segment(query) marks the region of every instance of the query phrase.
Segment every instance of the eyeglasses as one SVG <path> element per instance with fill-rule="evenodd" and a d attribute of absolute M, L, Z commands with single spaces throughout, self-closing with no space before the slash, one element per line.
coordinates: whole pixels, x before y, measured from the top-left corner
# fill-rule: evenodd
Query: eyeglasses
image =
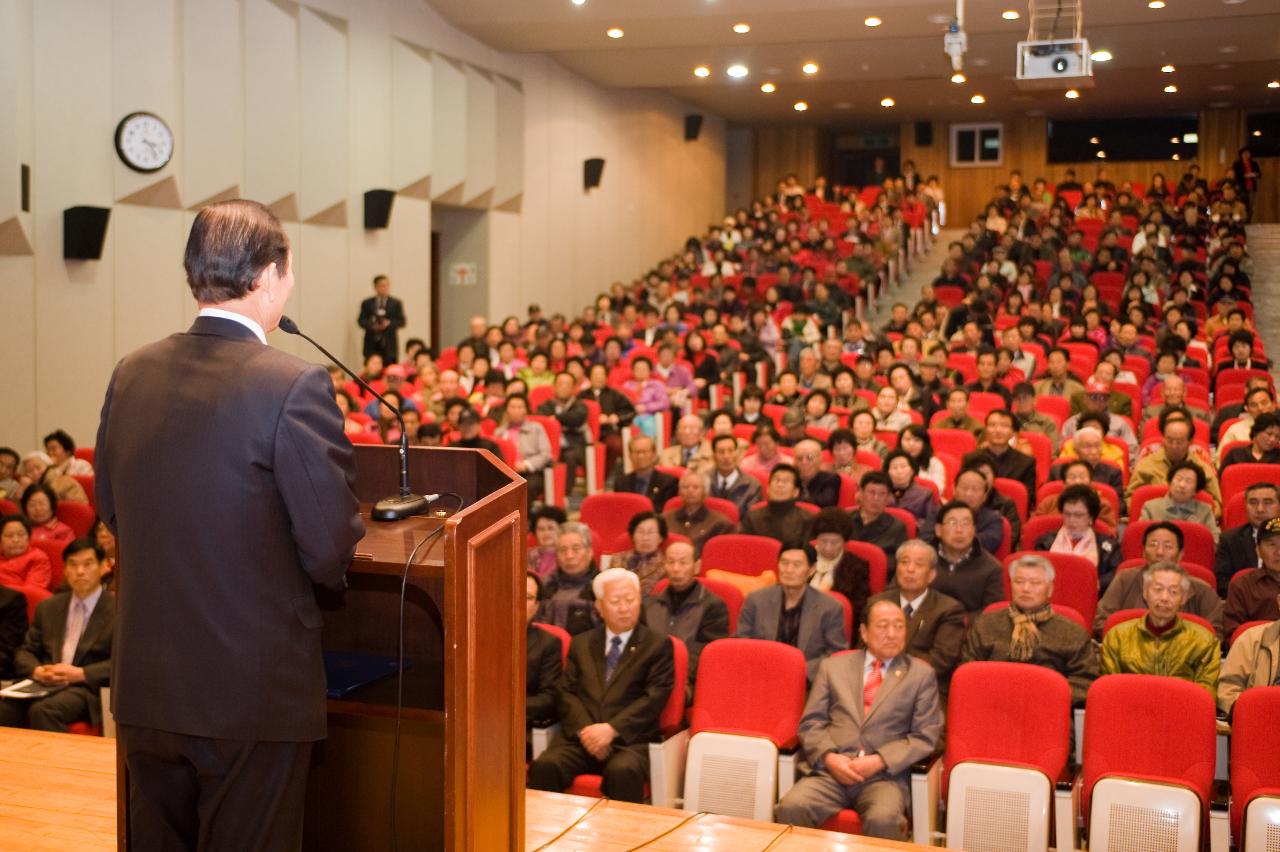
<path fill-rule="evenodd" d="M 972 519 L 958 518 L 949 518 L 941 523 L 944 526 L 954 528 L 970 528 L 975 525 Z"/>
<path fill-rule="evenodd" d="M 561 545 L 557 546 L 557 552 L 565 553 L 578 552 L 586 549 L 584 544 L 573 544 L 569 545 Z"/>

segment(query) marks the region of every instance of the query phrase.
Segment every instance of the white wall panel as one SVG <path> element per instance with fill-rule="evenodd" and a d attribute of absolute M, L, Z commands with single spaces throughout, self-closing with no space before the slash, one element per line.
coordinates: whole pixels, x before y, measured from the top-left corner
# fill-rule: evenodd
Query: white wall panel
<path fill-rule="evenodd" d="M 488 314 L 496 322 L 508 315 L 524 317 L 530 300 L 520 285 L 522 277 L 521 263 L 522 229 L 522 218 L 520 214 L 493 210 L 488 213 L 490 241 L 489 263 Z M 556 311 L 562 307 L 557 302 Z"/>
<path fill-rule="evenodd" d="M 429 202 L 408 197 L 398 197 L 393 210 L 390 231 L 391 242 L 390 265 L 386 271 L 391 277 L 394 293 L 403 300 L 407 322 L 399 337 L 401 347 L 407 338 L 415 336 L 430 340 L 430 291 L 432 260 L 430 250 L 434 208 Z M 351 307 L 351 317 L 354 322 L 357 305 Z"/>
<path fill-rule="evenodd" d="M 20 164 L 30 164 L 32 152 L 31 139 L 32 126 L 31 105 L 31 54 L 32 28 L 30 0 L 0 0 L 0 223 L 20 214 Z"/>
<path fill-rule="evenodd" d="M 180 188 L 185 206 L 191 207 L 242 182 L 245 161 L 244 92 L 241 32 L 241 0 L 185 0 L 182 11 L 182 121 L 171 124 L 178 136 L 177 145 L 182 154 Z"/>
<path fill-rule="evenodd" d="M 182 161 L 180 144 L 176 137 L 181 125 L 181 76 L 178 60 L 178 0 L 115 0 L 111 19 L 112 29 L 110 80 L 113 88 L 113 101 L 116 121 L 134 111 L 148 111 L 159 115 L 175 133 L 175 150 L 171 162 L 158 172 L 145 174 L 134 172 L 116 158 L 114 194 L 118 200 L 176 173 Z"/>
<path fill-rule="evenodd" d="M 184 306 L 193 301 L 182 264 L 187 231 L 185 211 L 129 205 L 118 205 L 113 209 L 111 221 L 115 285 L 113 296 L 114 347 L 118 356 L 186 328 Z"/>
<path fill-rule="evenodd" d="M 244 0 L 244 142 L 245 152 L 243 188 L 245 196 L 269 204 L 297 191 L 299 182 L 300 142 L 298 51 L 298 24 L 296 15 L 269 0 Z"/>
<path fill-rule="evenodd" d="M 293 245 L 297 303 L 297 314 L 289 314 L 306 332 L 340 357 L 348 334 L 348 324 L 354 324 L 356 313 L 347 293 L 349 253 L 346 240 L 333 238 L 344 233 L 334 228 L 302 224 L 300 228 L 299 242 Z M 309 360 L 319 363 L 324 357 L 304 342 L 300 354 Z"/>
<path fill-rule="evenodd" d="M 465 68 L 466 102 L 466 173 L 463 201 L 470 203 L 495 189 L 497 175 L 497 97 L 495 81 L 492 75 L 468 64 Z"/>
<path fill-rule="evenodd" d="M 299 17 L 301 171 L 298 197 L 300 218 L 304 220 L 346 199 L 348 185 L 347 170 L 348 166 L 347 77 L 348 67 L 346 27 L 344 22 L 336 21 L 304 8 Z"/>
<path fill-rule="evenodd" d="M 466 177 L 468 136 L 466 78 L 462 65 L 436 52 L 432 65 L 432 193 L 435 198 L 451 192 L 462 184 Z"/>
<path fill-rule="evenodd" d="M 0 305 L 6 318 L 5 334 L 0 335 L 0 363 L 6 364 L 5 404 L 0 406 L 0 444 L 13 445 L 21 452 L 35 447 L 37 438 L 35 374 L 36 370 L 35 307 L 35 258 L 28 256 L 20 257 L 0 256 Z"/>
<path fill-rule="evenodd" d="M 296 355 L 311 357 L 314 351 L 310 345 L 297 336 L 285 334 L 277 330 L 268 334 L 268 341 L 271 345 Z M 302 316 L 302 305 L 303 295 L 301 289 L 297 286 L 295 269 L 295 286 L 286 302 L 284 314 L 296 319 Z M 302 224 L 294 222 L 283 223 L 291 249 L 296 253 L 301 243 Z"/>
<path fill-rule="evenodd" d="M 430 176 L 432 168 L 432 84 L 433 64 L 426 50 L 393 38 L 391 46 L 391 129 L 390 138 L 392 186 L 397 189 L 408 186 Z"/>
<path fill-rule="evenodd" d="M 524 94 L 510 79 L 500 76 L 495 78 L 497 124 L 495 129 L 496 149 L 496 176 L 493 202 L 495 206 L 507 203 L 521 194 L 523 190 L 524 143 Z"/>

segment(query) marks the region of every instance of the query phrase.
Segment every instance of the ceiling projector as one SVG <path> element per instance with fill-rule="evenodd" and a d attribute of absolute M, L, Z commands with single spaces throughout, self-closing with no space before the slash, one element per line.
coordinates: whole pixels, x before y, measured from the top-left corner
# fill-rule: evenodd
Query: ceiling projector
<path fill-rule="evenodd" d="M 1094 86 L 1089 44 L 1086 38 L 1018 42 L 1017 47 L 1017 71 L 1015 80 L 1018 87 L 1024 89 L 1084 88 Z"/>

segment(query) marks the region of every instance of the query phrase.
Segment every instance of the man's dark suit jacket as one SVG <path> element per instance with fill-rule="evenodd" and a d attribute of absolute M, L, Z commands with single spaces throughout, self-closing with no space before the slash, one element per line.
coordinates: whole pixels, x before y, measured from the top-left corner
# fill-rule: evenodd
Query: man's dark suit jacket
<path fill-rule="evenodd" d="M 1256 528 L 1246 523 L 1222 533 L 1216 549 L 1214 570 L 1217 577 L 1217 589 L 1219 596 L 1225 598 L 1231 577 L 1240 570 L 1259 567 L 1259 559 L 1256 542 Z"/>
<path fill-rule="evenodd" d="M 945 594 L 929 589 L 922 604 L 913 613 L 907 624 L 906 651 L 912 655 L 928 662 L 937 675 L 940 689 L 944 691 L 961 653 L 966 628 L 965 611 L 960 602 Z M 895 586 L 868 599 L 868 607 L 883 600 L 899 604 L 902 596 Z"/>
<path fill-rule="evenodd" d="M 559 694 L 559 710 L 564 735 L 575 739 L 581 728 L 606 721 L 617 731 L 616 746 L 632 746 L 660 740 L 659 717 L 674 685 L 674 662 L 671 641 L 639 622 L 629 638 L 612 678 L 605 684 L 605 628 L 600 626 L 577 636 L 572 641 Z"/>
<path fill-rule="evenodd" d="M 390 325 L 382 331 L 374 331 L 373 324 L 377 319 L 377 296 L 362 300 L 358 321 L 358 325 L 365 330 L 362 352 L 365 358 L 374 353 L 382 355 L 385 363 L 389 365 L 397 359 L 399 350 L 398 343 L 398 330 L 407 324 L 402 301 L 393 297 L 387 297 L 385 319 L 390 320 Z"/>
<path fill-rule="evenodd" d="M 526 673 L 526 724 L 555 722 L 556 717 L 556 706 L 559 682 L 563 670 L 562 659 L 562 643 L 558 637 L 531 623 L 527 628 L 526 649 L 527 664 Z"/>
<path fill-rule="evenodd" d="M 836 506 L 838 502 L 841 480 L 838 474 L 826 471 L 819 471 L 809 481 L 800 481 L 800 501 L 812 503 L 822 508 Z"/>
<path fill-rule="evenodd" d="M 84 669 L 85 682 L 68 688 L 87 690 L 91 695 L 90 701 L 91 723 L 96 725 L 101 723 L 100 688 L 110 684 L 112 662 L 113 630 L 116 612 L 115 597 L 104 588 L 81 635 L 71 663 Z M 72 594 L 68 591 L 59 593 L 37 605 L 34 618 L 23 643 L 14 656 L 15 675 L 22 678 L 30 677 L 36 667 L 60 662 Z"/>
<path fill-rule="evenodd" d="M 617 481 L 615 492 L 642 493 L 651 500 L 655 511 L 661 513 L 667 501 L 678 495 L 679 482 L 677 478 L 656 469 L 651 470 L 647 489 L 643 492 L 638 491 L 638 477 L 634 472 L 622 475 Z"/>
<path fill-rule="evenodd" d="M 0 586 L 0 678 L 8 679 L 14 676 L 14 654 L 23 643 L 28 627 L 27 608 L 25 595 L 15 590 Z"/>
<path fill-rule="evenodd" d="M 187 333 L 177 334 L 130 354 L 117 365 L 106 394 L 96 445 L 96 504 L 99 513 L 117 533 L 122 570 L 112 690 L 113 711 L 118 722 L 182 735 L 249 741 L 315 741 L 326 736 L 325 678 L 320 639 L 323 620 L 312 585 L 343 589 L 346 569 L 364 529 L 353 492 L 354 459 L 325 369 L 261 343 L 248 328 L 230 320 L 200 316 Z"/>

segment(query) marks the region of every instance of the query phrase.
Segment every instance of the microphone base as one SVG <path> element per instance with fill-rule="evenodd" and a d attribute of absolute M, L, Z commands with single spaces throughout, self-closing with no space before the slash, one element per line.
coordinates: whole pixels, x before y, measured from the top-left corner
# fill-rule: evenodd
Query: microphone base
<path fill-rule="evenodd" d="M 416 516 L 425 513 L 430 505 L 427 499 L 423 495 L 410 494 L 405 496 L 397 496 L 385 498 L 374 504 L 371 513 L 371 518 L 376 521 L 396 521 Z"/>

